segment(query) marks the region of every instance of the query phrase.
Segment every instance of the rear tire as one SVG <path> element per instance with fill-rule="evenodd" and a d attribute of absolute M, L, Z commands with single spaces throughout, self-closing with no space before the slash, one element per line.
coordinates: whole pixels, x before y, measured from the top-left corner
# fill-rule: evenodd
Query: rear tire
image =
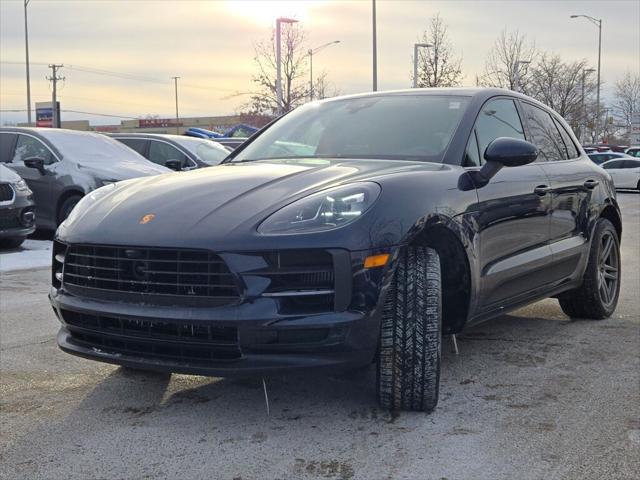
<path fill-rule="evenodd" d="M 19 247 L 24 241 L 26 237 L 16 237 L 14 238 L 8 238 L 0 239 L 0 248 L 5 249 L 11 249 Z"/>
<path fill-rule="evenodd" d="M 440 259 L 435 250 L 422 246 L 406 247 L 400 258 L 385 301 L 381 330 L 379 349 L 377 388 L 379 402 L 383 408 L 431 412 L 436 407 L 438 400 L 441 355 L 442 305 Z"/>
<path fill-rule="evenodd" d="M 560 294 L 558 299 L 563 312 L 572 318 L 578 318 L 598 320 L 608 318 L 615 310 L 619 298 L 621 266 L 618 234 L 611 222 L 604 218 L 600 218 L 595 227 L 590 249 L 588 264 L 583 277 L 583 283 L 579 288 Z"/>
<path fill-rule="evenodd" d="M 58 223 L 56 224 L 60 225 L 69 215 L 77 203 L 81 200 L 82 196 L 80 195 L 71 195 L 63 201 L 63 202 L 60 206 L 57 217 Z"/>

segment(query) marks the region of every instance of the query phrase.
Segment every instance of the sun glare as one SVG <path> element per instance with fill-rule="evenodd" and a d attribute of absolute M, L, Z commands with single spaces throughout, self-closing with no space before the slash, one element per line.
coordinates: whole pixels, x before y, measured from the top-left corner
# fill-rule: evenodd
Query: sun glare
<path fill-rule="evenodd" d="M 277 17 L 286 17 L 293 18 L 302 22 L 308 20 L 310 8 L 319 2 L 307 1 L 271 1 L 265 0 L 261 1 L 257 0 L 229 0 L 225 2 L 227 10 L 234 15 L 245 18 L 253 22 L 264 26 L 273 25 Z"/>

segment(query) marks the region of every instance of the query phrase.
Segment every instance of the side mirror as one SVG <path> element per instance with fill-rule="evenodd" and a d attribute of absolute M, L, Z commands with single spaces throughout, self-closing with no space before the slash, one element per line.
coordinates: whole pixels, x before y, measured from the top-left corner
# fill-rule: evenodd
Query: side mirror
<path fill-rule="evenodd" d="M 501 137 L 492 141 L 487 147 L 484 153 L 484 158 L 486 162 L 477 173 L 475 180 L 479 187 L 486 185 L 497 173 L 502 167 L 515 167 L 525 165 L 535 161 L 538 155 L 538 150 L 536 146 L 529 142 L 519 139 L 505 137 Z"/>
<path fill-rule="evenodd" d="M 43 176 L 45 172 L 44 167 L 45 162 L 43 158 L 36 157 L 32 157 L 24 160 L 24 165 L 29 168 L 33 168 L 38 170 Z"/>
<path fill-rule="evenodd" d="M 182 169 L 182 163 L 180 160 L 174 159 L 170 159 L 165 162 L 166 167 L 176 171 L 181 171 Z"/>

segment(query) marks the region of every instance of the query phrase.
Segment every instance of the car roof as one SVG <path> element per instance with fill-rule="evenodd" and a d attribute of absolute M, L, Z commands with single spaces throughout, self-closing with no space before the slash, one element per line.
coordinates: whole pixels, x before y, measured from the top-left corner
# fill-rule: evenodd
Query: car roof
<path fill-rule="evenodd" d="M 150 133 L 124 132 L 120 132 L 116 133 L 108 133 L 107 135 L 115 138 L 124 137 L 156 138 L 168 140 L 173 140 L 182 139 L 185 137 L 182 135 L 170 134 Z M 188 137 L 191 138 L 197 138 L 195 137 Z"/>
<path fill-rule="evenodd" d="M 408 95 L 441 96 L 447 95 L 473 97 L 483 101 L 496 96 L 509 96 L 522 99 L 550 110 L 550 108 L 542 103 L 526 95 L 508 89 L 488 87 L 442 87 L 438 88 L 416 88 L 397 90 L 370 92 L 334 97 L 317 101 L 319 103 L 326 103 L 343 100 L 360 98 Z"/>

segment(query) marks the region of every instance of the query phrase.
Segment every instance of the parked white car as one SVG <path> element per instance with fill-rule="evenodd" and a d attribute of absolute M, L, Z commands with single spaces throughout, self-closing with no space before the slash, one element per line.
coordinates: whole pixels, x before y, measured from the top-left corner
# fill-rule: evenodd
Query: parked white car
<path fill-rule="evenodd" d="M 601 165 L 612 177 L 615 187 L 621 189 L 636 189 L 640 190 L 640 159 L 630 158 L 625 158 L 613 159 L 605 162 Z"/>

